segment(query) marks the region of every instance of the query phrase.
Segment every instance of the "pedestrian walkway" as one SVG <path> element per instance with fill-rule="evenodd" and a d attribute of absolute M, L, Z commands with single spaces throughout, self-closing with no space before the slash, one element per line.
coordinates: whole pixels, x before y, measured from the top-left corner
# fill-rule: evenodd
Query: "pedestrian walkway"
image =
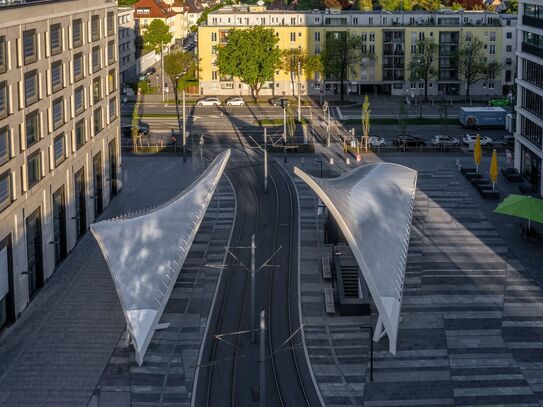
<path fill-rule="evenodd" d="M 331 254 L 331 248 L 323 246 L 325 217 L 319 214 L 319 203 L 310 189 L 299 180 L 295 180 L 300 197 L 301 241 L 300 263 L 301 300 L 305 340 L 308 354 L 318 387 L 327 406 L 485 405 L 540 406 L 543 402 L 543 292 L 533 277 L 543 274 L 543 262 L 539 262 L 536 269 L 518 259 L 514 247 L 489 220 L 489 205 L 497 205 L 482 200 L 460 176 L 455 166 L 455 158 L 430 157 L 423 159 L 403 156 L 386 159 L 411 166 L 419 171 L 418 187 L 406 273 L 397 355 L 389 354 L 386 337 L 375 344 L 373 381 L 370 381 L 369 330 L 359 328 L 376 322 L 367 317 L 349 317 L 326 313 L 324 289 L 332 284 L 322 277 L 320 258 Z M 319 176 L 319 164 L 307 159 L 297 164 L 310 173 Z M 531 249 L 534 256 L 540 256 L 540 246 Z"/>
<path fill-rule="evenodd" d="M 233 193 L 227 180 L 223 178 L 202 223 L 164 315 L 172 323 L 169 329 L 157 333 L 148 351 L 150 363 L 139 373 L 128 369 L 135 364 L 132 348 L 127 348 L 124 319 L 107 266 L 94 239 L 87 233 L 13 326 L 2 332 L 0 339 L 0 406 L 94 406 L 99 405 L 126 406 L 126 394 L 122 393 L 128 380 L 130 387 L 142 400 L 154 392 L 145 373 L 159 365 L 163 354 L 169 352 L 182 358 L 167 358 L 172 374 L 166 379 L 177 386 L 180 378 L 186 375 L 188 381 L 192 380 L 191 368 L 198 354 L 199 340 L 193 341 L 191 350 L 174 342 L 175 334 L 201 336 L 218 273 L 201 269 L 202 257 L 222 259 L 224 242 L 228 240 L 234 214 Z M 201 172 L 200 166 L 189 159 L 185 165 L 179 157 L 124 157 L 123 162 L 125 173 L 123 191 L 113 201 L 102 216 L 107 218 L 160 205 L 177 195 Z M 116 394 L 109 390 L 122 390 Z"/>

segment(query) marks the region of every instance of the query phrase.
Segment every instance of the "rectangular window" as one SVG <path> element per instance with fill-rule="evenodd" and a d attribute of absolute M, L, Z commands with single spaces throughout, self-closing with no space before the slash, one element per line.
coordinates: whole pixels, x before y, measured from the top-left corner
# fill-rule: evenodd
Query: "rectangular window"
<path fill-rule="evenodd" d="M 27 168 L 28 188 L 31 188 L 40 181 L 42 177 L 41 168 L 41 153 L 42 152 L 38 151 L 27 159 Z"/>
<path fill-rule="evenodd" d="M 0 210 L 4 209 L 12 203 L 11 185 L 10 180 L 10 171 L 7 171 L 0 175 Z"/>
<path fill-rule="evenodd" d="M 57 129 L 63 125 L 64 123 L 64 101 L 62 97 L 53 101 L 52 110 L 53 129 Z"/>
<path fill-rule="evenodd" d="M 374 40 L 375 42 L 375 33 L 371 32 L 369 35 L 369 41 L 373 42 Z"/>
<path fill-rule="evenodd" d="M 25 74 L 25 105 L 28 106 L 38 101 L 38 75 L 36 70 L 31 71 Z"/>
<path fill-rule="evenodd" d="M 80 120 L 76 125 L 75 130 L 75 140 L 76 148 L 77 150 L 81 148 L 86 142 L 85 126 L 85 122 L 84 120 Z"/>
<path fill-rule="evenodd" d="M 110 36 L 114 34 L 114 12 L 108 12 L 107 15 L 107 35 Z"/>
<path fill-rule="evenodd" d="M 490 55 L 494 55 L 496 52 L 496 46 L 493 44 L 492 43 L 489 47 L 489 53 Z"/>
<path fill-rule="evenodd" d="M 218 76 L 217 71 L 213 70 L 215 71 L 212 71 L 212 80 L 217 80 Z"/>
<path fill-rule="evenodd" d="M 111 70 L 108 74 L 108 89 L 109 93 L 116 91 L 117 87 L 116 75 L 116 71 L 115 70 Z"/>
<path fill-rule="evenodd" d="M 108 107 L 109 113 L 109 121 L 111 122 L 115 120 L 117 116 L 116 103 L 116 99 L 115 97 L 111 99 L 110 98 L 109 105 L 109 109 Z"/>
<path fill-rule="evenodd" d="M 26 140 L 27 148 L 35 143 L 39 141 L 41 131 L 39 110 L 36 110 L 26 115 L 25 121 L 26 135 Z"/>
<path fill-rule="evenodd" d="M 507 32 L 506 34 L 506 38 L 508 39 L 512 39 L 512 32 Z"/>
<path fill-rule="evenodd" d="M 23 32 L 23 57 L 25 65 L 37 61 L 37 42 L 36 29 L 31 29 L 33 30 L 28 30 Z"/>
<path fill-rule="evenodd" d="M 102 98 L 101 83 L 101 78 L 97 77 L 93 82 L 92 91 L 93 89 L 93 104 L 95 104 L 99 102 Z"/>
<path fill-rule="evenodd" d="M 58 61 L 54 63 L 53 62 L 51 69 L 51 81 L 52 91 L 55 92 L 63 88 L 63 74 L 62 76 L 63 70 L 62 61 Z"/>
<path fill-rule="evenodd" d="M 96 136 L 101 130 L 102 132 L 102 112 L 101 108 L 98 108 L 94 110 L 93 118 L 94 128 L 94 136 Z"/>
<path fill-rule="evenodd" d="M 511 45 L 507 45 L 506 48 L 506 52 L 512 52 L 512 47 Z"/>
<path fill-rule="evenodd" d="M 492 42 L 496 41 L 496 32 L 490 32 L 490 41 L 494 41 Z"/>
<path fill-rule="evenodd" d="M 10 127 L 6 126 L 0 129 L 0 165 L 6 163 L 9 159 L 10 151 L 10 147 L 9 140 L 10 142 L 9 132 L 9 128 Z"/>
<path fill-rule="evenodd" d="M 290 40 L 291 42 L 295 42 L 296 40 L 296 34 L 295 32 L 291 32 L 290 35 Z"/>
<path fill-rule="evenodd" d="M 92 41 L 96 41 L 100 39 L 100 16 L 98 15 L 93 15 L 91 18 L 91 35 Z"/>
<path fill-rule="evenodd" d="M 79 53 L 74 55 L 73 66 L 73 71 L 74 81 L 78 81 L 82 79 L 84 77 L 83 62 L 83 57 L 82 53 Z"/>
<path fill-rule="evenodd" d="M 7 43 L 4 36 L 0 36 L 0 73 L 3 73 L 7 71 Z"/>
<path fill-rule="evenodd" d="M 7 83 L 8 82 L 4 81 L 0 83 L 0 119 L 6 117 L 8 113 L 7 103 L 8 97 L 8 90 Z"/>
<path fill-rule="evenodd" d="M 75 90 L 74 97 L 74 103 L 75 113 L 76 115 L 82 113 L 84 110 L 84 90 L 83 85 Z"/>
<path fill-rule="evenodd" d="M 109 41 L 107 46 L 108 64 L 112 64 L 115 60 L 115 42 L 113 41 Z"/>
<path fill-rule="evenodd" d="M 61 134 L 55 137 L 53 146 L 54 150 L 54 158 L 55 166 L 57 166 L 64 161 L 65 157 L 65 138 L 64 133 L 61 133 Z"/>
<path fill-rule="evenodd" d="M 72 26 L 72 44 L 74 48 L 81 46 L 83 42 L 82 39 L 83 39 L 82 26 L 82 21 L 81 19 L 77 19 L 73 21 Z"/>
<path fill-rule="evenodd" d="M 98 46 L 96 46 L 92 48 L 92 63 L 93 73 L 98 71 L 101 67 L 100 54 L 100 47 Z"/>
<path fill-rule="evenodd" d="M 320 32 L 316 32 L 315 31 L 314 36 L 316 42 L 320 42 Z"/>
<path fill-rule="evenodd" d="M 61 51 L 62 53 L 62 37 L 61 24 L 55 24 L 50 26 L 50 47 L 51 55 L 55 55 L 60 53 Z"/>
<path fill-rule="evenodd" d="M 211 35 L 211 40 L 212 42 L 216 42 L 217 40 L 217 34 L 216 32 L 212 32 Z"/>

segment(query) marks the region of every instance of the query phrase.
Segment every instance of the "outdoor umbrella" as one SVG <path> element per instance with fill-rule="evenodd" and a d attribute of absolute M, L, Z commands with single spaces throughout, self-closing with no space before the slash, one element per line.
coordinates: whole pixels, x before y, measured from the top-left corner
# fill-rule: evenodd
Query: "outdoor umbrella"
<path fill-rule="evenodd" d="M 493 190 L 494 190 L 498 175 L 498 164 L 497 153 L 496 149 L 494 149 L 492 155 L 489 174 L 490 175 L 490 179 L 492 182 Z"/>
<path fill-rule="evenodd" d="M 482 150 L 480 138 L 479 134 L 477 134 L 477 135 L 474 148 L 474 159 L 476 166 L 476 170 L 478 173 L 479 165 L 481 163 L 482 157 Z"/>
<path fill-rule="evenodd" d="M 526 219 L 528 220 L 528 229 L 530 231 L 531 221 L 535 221 L 539 223 L 543 223 L 543 200 L 527 196 L 512 194 L 502 201 L 493 212 L 514 216 Z"/>

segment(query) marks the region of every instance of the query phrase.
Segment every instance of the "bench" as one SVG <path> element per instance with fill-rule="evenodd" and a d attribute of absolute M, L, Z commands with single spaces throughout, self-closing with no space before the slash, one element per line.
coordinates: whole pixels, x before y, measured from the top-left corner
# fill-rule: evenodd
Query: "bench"
<path fill-rule="evenodd" d="M 483 178 L 482 174 L 476 173 L 477 172 L 474 172 L 470 173 L 466 173 L 464 174 L 467 179 L 471 181 L 471 180 L 476 179 L 481 179 Z"/>
<path fill-rule="evenodd" d="M 323 257 L 321 258 L 322 270 L 322 274 L 324 279 L 332 279 L 331 270 L 329 257 Z"/>
<path fill-rule="evenodd" d="M 505 169 L 502 169 L 501 172 L 502 176 L 506 179 L 507 182 L 522 182 L 523 178 L 518 172 L 515 168 L 509 168 Z"/>
<path fill-rule="evenodd" d="M 487 179 L 477 178 L 471 180 L 472 185 L 476 187 L 479 185 L 485 184 L 489 184 L 491 182 Z"/>
<path fill-rule="evenodd" d="M 519 192 L 523 194 L 536 194 L 537 192 L 537 188 L 531 185 L 519 185 Z"/>
<path fill-rule="evenodd" d="M 490 199 L 499 199 L 500 195 L 498 191 L 494 190 L 481 190 L 480 192 L 483 198 L 485 199 L 489 198 Z"/>
<path fill-rule="evenodd" d="M 335 313 L 335 306 L 334 301 L 333 288 L 331 287 L 325 287 L 324 289 L 325 303 L 326 313 L 331 314 Z"/>
<path fill-rule="evenodd" d="M 463 174 L 476 172 L 476 169 L 474 168 L 463 167 L 462 166 L 461 171 Z"/>

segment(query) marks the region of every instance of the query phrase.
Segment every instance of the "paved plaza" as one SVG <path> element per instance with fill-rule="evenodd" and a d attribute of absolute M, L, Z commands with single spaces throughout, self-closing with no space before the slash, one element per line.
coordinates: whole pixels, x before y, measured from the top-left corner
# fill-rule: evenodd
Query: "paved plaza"
<path fill-rule="evenodd" d="M 322 278 L 320 258 L 330 254 L 330 249 L 323 246 L 323 216 L 317 216 L 318 202 L 310 189 L 300 179 L 295 180 L 300 196 L 301 217 L 301 272 L 302 310 L 307 351 L 320 392 L 327 406 L 393 406 L 436 405 L 543 406 L 543 294 L 536 280 L 543 275 L 542 241 L 525 241 L 520 234 L 521 220 L 488 213 L 497 205 L 497 201 L 483 201 L 473 187 L 460 176 L 453 157 L 399 157 L 389 156 L 382 159 L 411 166 L 419 171 L 414 217 L 408 259 L 397 355 L 389 354 L 386 337 L 375 346 L 374 381 L 370 381 L 369 366 L 369 330 L 359 328 L 370 323 L 370 318 L 334 316 L 326 313 L 323 289 L 331 284 Z M 319 166 L 307 160 L 297 164 L 318 176 Z M 509 186 L 500 183 L 502 195 Z M 372 161 L 382 160 L 375 156 Z"/>

